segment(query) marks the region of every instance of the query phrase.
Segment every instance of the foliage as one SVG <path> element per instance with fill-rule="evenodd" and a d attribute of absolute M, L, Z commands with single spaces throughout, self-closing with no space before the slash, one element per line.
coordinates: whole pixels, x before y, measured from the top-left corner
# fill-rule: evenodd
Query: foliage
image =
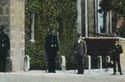
<path fill-rule="evenodd" d="M 110 10 L 112 5 L 111 4 L 112 0 L 101 0 L 99 6 L 100 4 L 101 9 L 104 11 L 109 11 Z"/>
<path fill-rule="evenodd" d="M 30 55 L 31 59 L 31 64 L 32 68 L 45 68 L 46 64 L 45 62 L 44 49 L 44 39 L 47 33 L 47 29 L 49 28 L 53 28 L 57 31 L 59 32 L 59 36 L 60 50 L 60 55 L 65 55 L 68 61 L 67 64 L 70 64 L 71 63 L 70 58 L 72 52 L 73 42 L 74 44 L 74 39 L 76 31 L 76 21 L 77 13 L 76 0 L 27 0 L 26 7 L 26 20 L 25 18 L 26 24 L 26 54 Z M 31 15 L 34 11 L 35 13 L 35 43 L 30 42 L 30 36 L 31 30 L 30 32 L 31 22 Z M 67 65 L 69 66 L 71 65 Z"/>
<path fill-rule="evenodd" d="M 114 30 L 118 29 L 116 27 L 117 19 L 120 17 L 125 17 L 125 0 L 101 0 L 100 4 L 101 10 L 106 12 L 111 11 L 113 12 L 113 17 L 114 15 L 113 20 L 113 30 Z M 125 28 L 120 28 L 119 32 L 120 32 L 120 36 L 125 37 L 124 35 L 121 35 L 121 34 L 125 34 L 125 31 L 123 31 Z M 100 10 L 100 12 L 101 12 L 101 11 Z M 123 25 L 123 27 L 124 27 L 124 26 Z"/>
<path fill-rule="evenodd" d="M 102 10 L 106 10 L 107 11 L 111 10 L 116 13 L 121 15 L 125 15 L 125 9 L 124 11 L 125 7 L 125 1 L 123 0 L 101 0 L 100 3 L 100 8 L 101 6 Z"/>

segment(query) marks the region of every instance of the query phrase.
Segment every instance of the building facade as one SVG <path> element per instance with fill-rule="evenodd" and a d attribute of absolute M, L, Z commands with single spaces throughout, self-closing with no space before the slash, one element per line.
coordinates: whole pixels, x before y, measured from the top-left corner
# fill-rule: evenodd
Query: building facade
<path fill-rule="evenodd" d="M 110 12 L 99 12 L 100 7 L 99 4 L 101 0 L 77 0 L 77 6 L 78 16 L 77 20 L 78 26 L 77 32 L 82 34 L 86 41 L 88 46 L 88 55 L 91 55 L 93 58 L 98 56 L 102 56 L 104 60 L 104 57 L 108 55 L 108 47 L 109 47 L 114 44 L 117 39 L 119 39 L 121 44 L 123 48 L 123 54 L 121 56 L 121 60 L 123 69 L 125 70 L 125 60 L 124 62 L 125 56 L 125 39 L 120 37 L 115 37 L 113 36 L 112 25 L 112 12 L 108 11 Z M 108 15 L 104 16 L 104 14 L 105 13 Z M 93 60 L 93 62 L 95 61 L 97 60 Z"/>
<path fill-rule="evenodd" d="M 10 53 L 8 59 L 7 57 L 7 61 L 10 63 L 11 61 L 11 65 L 9 64 L 7 64 L 6 69 L 7 71 L 11 71 L 16 72 L 24 71 L 24 65 L 25 47 L 25 0 L 0 0 L 0 25 L 5 25 L 6 27 L 5 32 L 9 35 L 10 41 Z M 106 26 L 107 27 L 103 28 L 103 14 L 104 13 L 100 14 L 97 12 L 99 8 L 99 4 L 100 0 L 77 0 L 78 20 L 77 18 L 78 28 L 78 30 L 77 28 L 78 33 L 82 33 L 83 37 L 85 37 L 88 42 L 88 45 L 92 48 L 89 48 L 90 52 L 89 54 L 91 54 L 91 51 L 98 52 L 95 48 L 97 46 L 99 46 L 102 44 L 99 42 L 101 42 L 105 44 L 110 44 L 116 40 L 117 39 L 119 39 L 119 38 L 112 37 L 108 37 L 112 34 L 112 17 L 111 12 L 107 12 L 108 15 L 106 17 L 107 23 L 106 21 Z M 122 56 L 121 54 L 121 60 L 123 69 L 125 70 L 125 41 L 122 39 L 120 39 L 123 49 L 124 52 Z M 105 51 L 104 49 L 108 47 L 106 46 L 104 47 L 99 47 L 102 51 L 106 52 Z M 94 53 L 97 54 L 104 54 L 102 53 Z M 97 45 L 97 41 L 100 44 Z M 93 48 L 94 50 L 92 50 Z"/>

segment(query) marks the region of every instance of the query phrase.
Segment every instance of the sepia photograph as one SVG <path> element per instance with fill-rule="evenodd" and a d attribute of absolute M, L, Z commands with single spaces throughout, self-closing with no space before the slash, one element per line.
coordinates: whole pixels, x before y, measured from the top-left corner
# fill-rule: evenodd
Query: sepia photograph
<path fill-rule="evenodd" d="M 125 0 L 0 0 L 0 82 L 125 82 Z"/>

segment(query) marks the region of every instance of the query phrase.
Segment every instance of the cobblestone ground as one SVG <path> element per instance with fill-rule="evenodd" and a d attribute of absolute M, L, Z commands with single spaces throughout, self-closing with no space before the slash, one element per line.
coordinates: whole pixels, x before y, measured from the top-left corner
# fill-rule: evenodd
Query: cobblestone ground
<path fill-rule="evenodd" d="M 47 72 L 40 70 L 41 71 L 36 70 L 27 72 L 15 73 L 0 73 L 0 82 L 125 82 L 125 73 L 124 71 L 124 75 L 119 75 L 119 73 L 115 74 L 117 75 L 112 75 L 112 73 L 110 72 L 106 72 L 103 70 L 99 71 L 101 70 L 95 70 L 94 72 L 92 71 L 88 71 L 86 70 L 84 75 L 79 75 L 74 72 L 76 71 L 71 70 L 73 71 L 66 71 L 65 73 L 60 71 L 57 71 L 57 73 L 45 73 Z"/>

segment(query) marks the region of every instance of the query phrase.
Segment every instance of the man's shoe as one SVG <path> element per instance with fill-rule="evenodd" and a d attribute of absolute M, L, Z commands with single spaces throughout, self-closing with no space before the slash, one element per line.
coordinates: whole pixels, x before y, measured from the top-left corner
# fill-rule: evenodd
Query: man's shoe
<path fill-rule="evenodd" d="M 111 74 L 114 75 L 116 75 L 116 73 Z"/>
<path fill-rule="evenodd" d="M 79 72 L 76 74 L 83 74 L 85 73 Z"/>
<path fill-rule="evenodd" d="M 56 73 L 54 70 L 52 73 Z"/>
<path fill-rule="evenodd" d="M 123 75 L 122 71 L 121 73 L 120 71 L 120 75 Z"/>

